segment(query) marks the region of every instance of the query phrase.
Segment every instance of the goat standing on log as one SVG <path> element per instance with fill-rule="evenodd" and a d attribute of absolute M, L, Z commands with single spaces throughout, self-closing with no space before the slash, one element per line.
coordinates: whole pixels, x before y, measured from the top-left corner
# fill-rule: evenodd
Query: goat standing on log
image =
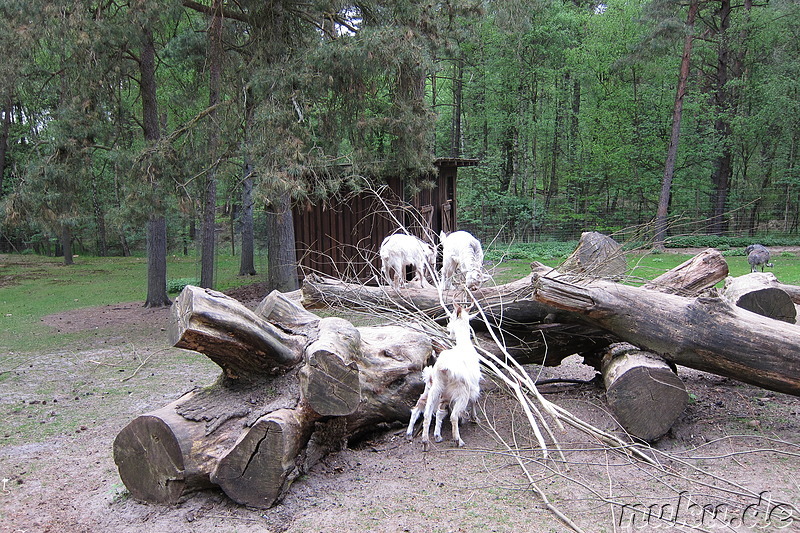
<path fill-rule="evenodd" d="M 439 233 L 443 245 L 442 282 L 443 289 L 449 288 L 456 273 L 460 271 L 465 277 L 465 285 L 470 290 L 476 290 L 490 277 L 482 271 L 483 257 L 483 252 L 480 242 L 472 235 L 465 231 L 457 231 L 447 235 L 443 232 Z"/>
<path fill-rule="evenodd" d="M 441 429 L 442 421 L 446 413 L 445 407 L 449 406 L 453 441 L 460 447 L 465 445 L 460 436 L 459 427 L 460 418 L 466 414 L 469 404 L 476 402 L 480 394 L 481 373 L 479 356 L 472 342 L 469 322 L 476 315 L 471 315 L 458 304 L 450 315 L 448 327 L 451 336 L 455 341 L 455 346 L 441 352 L 433 366 L 424 369 L 425 389 L 413 410 L 406 435 L 410 440 L 414 425 L 422 409 L 424 409 L 422 439 L 424 452 L 428 450 L 430 425 L 434 410 L 436 410 L 436 424 L 433 438 L 438 442 L 442 442 Z"/>
<path fill-rule="evenodd" d="M 426 282 L 425 275 L 426 266 L 434 273 L 435 252 L 431 246 L 414 236 L 398 233 L 386 237 L 383 241 L 380 248 L 380 255 L 382 264 L 381 271 L 389 283 L 397 290 L 401 285 L 405 285 L 405 269 L 408 264 L 415 269 L 415 275 L 412 281 L 420 280 L 420 287 L 424 287 Z"/>
<path fill-rule="evenodd" d="M 767 248 L 759 244 L 752 244 L 746 247 L 745 252 L 747 255 L 747 259 L 751 269 L 751 273 L 756 272 L 759 265 L 761 266 L 761 270 L 763 273 L 765 267 L 773 267 L 773 264 L 769 262 L 770 258 L 770 253 Z"/>

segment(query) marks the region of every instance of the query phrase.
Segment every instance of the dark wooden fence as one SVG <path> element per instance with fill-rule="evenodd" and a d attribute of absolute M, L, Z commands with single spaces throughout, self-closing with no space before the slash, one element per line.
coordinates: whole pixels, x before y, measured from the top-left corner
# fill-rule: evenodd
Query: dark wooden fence
<path fill-rule="evenodd" d="M 441 231 L 449 232 L 457 229 L 456 208 L 457 204 L 456 185 L 458 167 L 478 164 L 475 159 L 440 159 L 435 162 L 439 172 L 432 179 L 436 186 L 412 191 L 402 178 L 391 179 L 380 191 L 369 191 L 332 198 L 316 204 L 308 203 L 296 206 L 293 213 L 297 257 L 301 279 L 311 271 L 330 276 L 369 283 L 375 282 L 380 266 L 378 254 L 380 245 L 385 237 L 399 230 L 401 224 L 411 233 L 432 244 L 436 243 Z"/>

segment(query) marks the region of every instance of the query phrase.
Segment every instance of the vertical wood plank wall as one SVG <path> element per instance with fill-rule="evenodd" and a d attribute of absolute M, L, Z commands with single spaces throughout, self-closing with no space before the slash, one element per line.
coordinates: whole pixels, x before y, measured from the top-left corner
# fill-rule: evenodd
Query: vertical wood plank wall
<path fill-rule="evenodd" d="M 299 269 L 298 274 L 300 279 L 313 272 L 333 277 L 370 283 L 376 282 L 375 276 L 380 273 L 379 247 L 384 238 L 398 230 L 398 225 L 387 212 L 381 202 L 370 193 L 330 199 L 315 205 L 308 203 L 295 206 L 293 213 L 297 257 Z M 402 198 L 419 212 L 428 211 L 430 219 L 430 233 L 438 237 L 440 231 L 450 232 L 456 230 L 456 187 L 457 167 L 478 164 L 475 160 L 441 160 L 436 162 L 439 170 L 434 188 L 419 191 L 410 198 L 405 198 L 403 180 L 399 178 L 389 180 L 388 187 L 395 199 L 385 198 L 391 206 Z M 421 215 L 408 216 L 400 209 L 394 209 L 393 214 L 417 236 L 422 236 L 423 230 L 413 220 Z"/>

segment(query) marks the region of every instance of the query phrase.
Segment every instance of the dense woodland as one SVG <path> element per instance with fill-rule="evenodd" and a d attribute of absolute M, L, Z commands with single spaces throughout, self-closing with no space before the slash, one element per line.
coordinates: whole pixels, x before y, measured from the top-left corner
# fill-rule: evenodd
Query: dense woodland
<path fill-rule="evenodd" d="M 674 233 L 703 232 L 716 235 L 797 234 L 800 214 L 800 3 L 796 0 L 616 0 L 392 1 L 116 0 L 53 2 L 0 1 L 0 103 L 2 122 L 0 137 L 0 250 L 63 254 L 69 264 L 74 250 L 101 255 L 148 253 L 148 305 L 165 305 L 165 254 L 196 250 L 202 262 L 201 285 L 213 287 L 213 263 L 220 222 L 229 222 L 241 244 L 242 274 L 253 273 L 253 245 L 268 247 L 270 264 L 291 252 L 286 216 L 293 202 L 318 202 L 390 176 L 405 176 L 414 186 L 425 187 L 436 157 L 477 157 L 482 164 L 459 172 L 459 221 L 485 238 L 498 234 L 513 239 L 574 238 L 584 230 L 610 231 L 645 224 L 657 245 Z M 292 281 L 275 277 L 269 268 L 273 288 L 291 288 Z"/>

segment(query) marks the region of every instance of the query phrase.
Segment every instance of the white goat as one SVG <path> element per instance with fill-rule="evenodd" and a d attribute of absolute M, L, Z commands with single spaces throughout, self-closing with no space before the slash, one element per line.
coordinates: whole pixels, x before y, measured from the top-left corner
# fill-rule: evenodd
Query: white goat
<path fill-rule="evenodd" d="M 418 279 L 422 288 L 427 282 L 425 278 L 425 266 L 434 272 L 435 253 L 432 247 L 414 236 L 398 233 L 386 237 L 383 241 L 380 248 L 380 255 L 382 264 L 381 271 L 389 283 L 396 289 L 405 284 L 405 267 L 410 264 L 415 270 L 415 275 L 412 282 Z"/>
<path fill-rule="evenodd" d="M 434 366 L 423 369 L 423 377 L 425 381 L 425 389 L 412 411 L 412 415 L 406 434 L 410 440 L 414 425 L 420 413 L 424 409 L 422 440 L 423 450 L 427 451 L 429 447 L 429 432 L 434 410 L 436 410 L 436 424 L 433 435 L 437 443 L 442 441 L 441 430 L 442 421 L 449 405 L 453 441 L 460 447 L 465 445 L 460 436 L 459 427 L 460 418 L 466 414 L 468 406 L 472 403 L 476 421 L 475 404 L 480 394 L 480 386 L 481 374 L 479 356 L 472 342 L 469 321 L 476 315 L 469 315 L 468 311 L 457 305 L 455 310 L 451 313 L 447 327 L 455 343 L 454 347 L 441 352 Z"/>
<path fill-rule="evenodd" d="M 447 235 L 443 232 L 439 235 L 443 245 L 443 259 L 441 275 L 442 286 L 446 289 L 450 287 L 453 279 L 457 272 L 461 272 L 465 277 L 465 284 L 468 289 L 475 290 L 491 277 L 482 271 L 483 251 L 480 243 L 476 238 L 466 231 L 457 231 Z"/>

